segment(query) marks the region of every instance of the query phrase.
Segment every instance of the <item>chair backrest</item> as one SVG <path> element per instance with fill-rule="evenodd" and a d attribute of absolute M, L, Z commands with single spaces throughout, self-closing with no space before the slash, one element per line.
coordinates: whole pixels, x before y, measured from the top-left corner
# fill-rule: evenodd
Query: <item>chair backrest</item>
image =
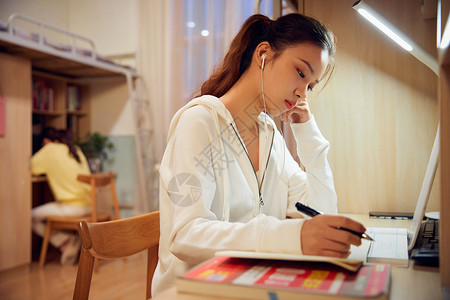
<path fill-rule="evenodd" d="M 91 185 L 92 216 L 93 222 L 97 222 L 97 216 L 101 213 L 105 213 L 106 210 L 107 215 L 112 215 L 112 207 L 114 210 L 114 217 L 111 219 L 120 219 L 120 213 L 115 184 L 115 178 L 116 174 L 112 172 L 105 172 L 101 173 L 95 173 L 87 175 L 83 174 L 78 175 L 77 179 L 81 182 Z M 106 202 L 104 197 L 98 197 L 98 189 L 109 186 L 111 197 L 106 199 L 110 200 Z M 105 206 L 107 209 L 105 210 Z"/>
<path fill-rule="evenodd" d="M 82 242 L 81 252 L 73 299 L 88 299 L 89 294 L 94 262 L 94 258 L 109 259 L 116 259 L 128 257 L 141 251 L 148 249 L 147 276 L 147 299 L 151 297 L 151 283 L 158 259 L 158 253 L 160 230 L 159 211 L 129 218 L 97 223 L 87 223 L 81 220 L 78 224 L 78 229 Z"/>

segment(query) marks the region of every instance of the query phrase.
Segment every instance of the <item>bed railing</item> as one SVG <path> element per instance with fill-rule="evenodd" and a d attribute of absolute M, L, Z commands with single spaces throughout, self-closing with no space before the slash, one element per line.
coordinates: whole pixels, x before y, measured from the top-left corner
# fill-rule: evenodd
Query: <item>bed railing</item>
<path fill-rule="evenodd" d="M 91 53 L 89 56 L 94 60 L 98 59 L 97 58 L 94 41 L 82 36 L 62 29 L 42 22 L 26 16 L 17 13 L 13 13 L 8 19 L 8 30 L 10 35 L 15 35 L 16 30 L 13 24 L 16 19 L 19 19 L 33 24 L 39 26 L 39 33 L 37 33 L 37 42 L 41 45 L 46 45 L 46 43 L 50 44 L 50 39 L 45 38 L 45 29 L 51 30 L 68 36 L 72 43 L 70 47 L 70 51 L 74 54 L 79 54 L 76 50 L 83 50 L 77 47 L 77 41 L 84 41 L 91 46 L 91 50 L 90 48 Z"/>

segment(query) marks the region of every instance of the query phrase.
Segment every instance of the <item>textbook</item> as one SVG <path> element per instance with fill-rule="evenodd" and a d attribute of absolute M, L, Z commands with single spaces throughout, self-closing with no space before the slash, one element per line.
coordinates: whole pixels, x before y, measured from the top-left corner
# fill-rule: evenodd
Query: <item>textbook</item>
<path fill-rule="evenodd" d="M 290 254 L 276 253 L 258 252 L 248 251 L 219 251 L 215 253 L 215 256 L 224 256 L 240 258 L 255 258 L 260 259 L 283 260 L 301 261 L 308 262 L 306 261 L 319 262 L 329 263 L 343 268 L 350 271 L 356 271 L 363 265 L 364 259 L 362 260 L 357 257 L 354 259 L 341 258 L 321 256 L 303 255 Z"/>
<path fill-rule="evenodd" d="M 353 272 L 325 262 L 244 258 L 224 256 L 217 256 L 193 269 L 184 275 L 176 279 L 177 291 L 182 292 L 229 297 L 253 299 L 282 300 L 298 299 L 302 296 L 306 299 L 318 300 L 358 298 L 385 299 L 389 298 L 391 268 L 389 264 L 364 264 L 357 271 Z"/>

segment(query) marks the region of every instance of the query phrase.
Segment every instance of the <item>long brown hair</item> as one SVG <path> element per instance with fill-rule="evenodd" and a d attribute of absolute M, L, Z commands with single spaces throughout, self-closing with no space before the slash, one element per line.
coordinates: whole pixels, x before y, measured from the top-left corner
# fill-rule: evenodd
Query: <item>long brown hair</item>
<path fill-rule="evenodd" d="M 62 129 L 58 130 L 52 127 L 47 127 L 43 129 L 42 134 L 42 138 L 46 138 L 52 141 L 53 142 L 58 142 L 63 143 L 67 145 L 69 149 L 69 153 L 78 163 L 82 163 L 79 155 L 77 151 L 77 147 L 73 144 L 70 132 L 66 130 Z"/>
<path fill-rule="evenodd" d="M 293 13 L 281 17 L 274 21 L 263 15 L 257 14 L 253 15 L 247 19 L 236 36 L 232 41 L 228 51 L 223 60 L 218 66 L 209 79 L 204 82 L 199 92 L 199 96 L 204 95 L 212 95 L 218 97 L 223 96 L 238 80 L 249 67 L 251 63 L 253 54 L 257 46 L 263 41 L 267 41 L 275 52 L 275 58 L 285 49 L 301 43 L 309 42 L 328 50 L 329 58 L 329 62 L 325 75 L 332 69 L 333 56 L 335 53 L 335 44 L 333 34 L 323 25 L 313 18 Z"/>

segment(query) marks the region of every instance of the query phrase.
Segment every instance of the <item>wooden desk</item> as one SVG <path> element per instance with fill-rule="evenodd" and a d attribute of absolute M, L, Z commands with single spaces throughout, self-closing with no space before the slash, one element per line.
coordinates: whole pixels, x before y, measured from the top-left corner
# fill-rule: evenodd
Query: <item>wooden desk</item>
<path fill-rule="evenodd" d="M 400 267 L 392 267 L 391 278 L 391 286 L 390 299 L 431 299 L 436 300 L 443 299 L 440 283 L 440 274 L 438 268 L 415 266 L 413 261 L 410 261 L 408 268 Z M 409 228 L 411 220 L 397 220 L 375 219 L 371 218 L 367 215 L 351 214 L 345 214 L 348 216 L 363 223 L 367 227 L 402 227 Z M 175 286 L 158 295 L 152 299 L 159 300 L 223 300 L 231 298 L 212 296 L 206 296 L 194 294 L 178 293 Z"/>
<path fill-rule="evenodd" d="M 31 176 L 32 188 L 32 208 L 46 203 L 49 202 L 55 201 L 53 194 L 48 184 L 47 177 L 45 176 L 37 176 L 33 175 Z"/>

